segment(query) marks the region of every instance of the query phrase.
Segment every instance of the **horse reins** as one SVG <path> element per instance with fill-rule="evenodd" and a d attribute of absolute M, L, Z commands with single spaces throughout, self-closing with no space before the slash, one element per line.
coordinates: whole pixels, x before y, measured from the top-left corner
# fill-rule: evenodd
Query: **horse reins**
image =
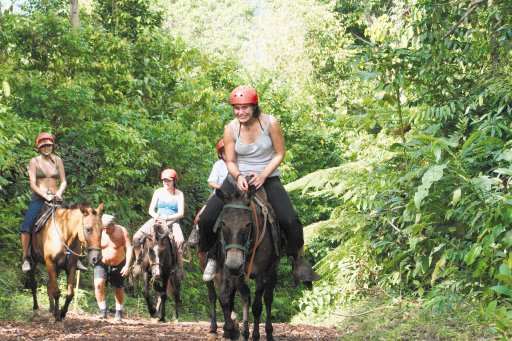
<path fill-rule="evenodd" d="M 250 203 L 251 209 L 252 207 L 253 218 L 255 222 L 256 228 L 255 240 L 248 268 L 248 271 L 245 278 L 245 283 L 247 284 L 251 273 L 255 255 L 257 247 L 261 241 L 259 239 L 259 223 L 258 216 L 257 214 L 255 205 L 253 200 L 251 200 Z"/>
<path fill-rule="evenodd" d="M 79 257 L 82 257 L 88 255 L 85 253 L 77 254 L 77 253 L 70 249 L 66 243 L 65 244 L 63 240 L 59 230 L 57 227 L 55 220 L 55 209 L 57 206 L 53 201 L 50 205 L 52 206 L 52 223 L 55 230 L 56 231 L 62 245 L 66 249 L 65 253 L 69 255 L 70 253 Z M 83 213 L 82 215 L 81 221 L 83 236 L 84 234 L 84 241 L 82 242 L 79 237 L 82 251 L 84 248 L 84 243 L 87 250 L 88 246 L 87 248 L 87 242 L 85 239 L 85 230 L 83 220 Z"/>
<path fill-rule="evenodd" d="M 226 208 L 232 208 L 248 210 L 252 213 L 251 218 L 256 230 L 253 248 L 248 267 L 248 270 L 245 278 L 245 282 L 247 283 L 251 274 L 254 261 L 255 254 L 258 247 L 261 243 L 265 234 L 268 214 L 268 211 L 263 203 L 255 197 L 250 202 L 249 206 L 245 205 L 229 204 L 224 205 L 223 211 Z M 238 249 L 244 252 L 244 254 L 249 250 L 249 246 L 252 240 L 251 240 L 250 236 L 244 246 L 237 244 L 232 244 L 224 245 L 224 240 L 223 235 L 221 230 L 221 242 L 223 245 L 224 251 L 231 249 Z M 262 209 L 264 216 L 264 224 L 262 232 L 260 237 L 259 221 L 258 216 L 256 209 L 255 201 L 264 209 Z M 214 229 L 215 234 L 219 226 L 222 214 L 218 218 L 215 224 Z"/>

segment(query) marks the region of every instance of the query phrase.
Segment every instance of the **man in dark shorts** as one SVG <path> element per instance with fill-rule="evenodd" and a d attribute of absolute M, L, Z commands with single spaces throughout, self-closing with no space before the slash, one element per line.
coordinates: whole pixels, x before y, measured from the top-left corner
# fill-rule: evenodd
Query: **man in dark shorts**
<path fill-rule="evenodd" d="M 124 278 L 128 275 L 132 257 L 133 251 L 130 238 L 126 229 L 119 225 L 115 224 L 115 217 L 104 213 L 102 217 L 103 229 L 101 242 L 102 254 L 102 260 L 94 269 L 94 277 L 95 295 L 100 311 L 100 318 L 107 318 L 107 313 L 106 298 L 104 292 L 105 285 L 107 281 L 114 287 L 116 306 L 115 321 L 121 321 L 124 299 Z"/>

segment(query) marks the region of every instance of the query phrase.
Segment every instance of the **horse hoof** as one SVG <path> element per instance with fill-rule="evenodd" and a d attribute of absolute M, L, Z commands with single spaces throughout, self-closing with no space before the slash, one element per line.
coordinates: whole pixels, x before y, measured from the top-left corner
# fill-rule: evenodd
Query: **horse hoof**
<path fill-rule="evenodd" d="M 217 333 L 209 333 L 207 337 L 207 341 L 216 341 L 217 339 Z"/>

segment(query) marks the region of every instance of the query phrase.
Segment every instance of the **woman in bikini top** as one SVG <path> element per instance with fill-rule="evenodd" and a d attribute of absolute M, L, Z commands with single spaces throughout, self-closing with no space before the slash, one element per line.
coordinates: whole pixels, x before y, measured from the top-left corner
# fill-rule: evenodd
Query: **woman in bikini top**
<path fill-rule="evenodd" d="M 21 241 L 23 253 L 22 266 L 23 271 L 28 271 L 32 268 L 27 258 L 30 235 L 37 217 L 43 208 L 45 201 L 62 200 L 62 195 L 67 185 L 63 163 L 60 157 L 53 154 L 55 139 L 50 133 L 45 132 L 40 134 L 36 139 L 36 147 L 40 155 L 31 159 L 28 170 L 30 187 L 33 193 L 28 209 L 21 227 Z"/>

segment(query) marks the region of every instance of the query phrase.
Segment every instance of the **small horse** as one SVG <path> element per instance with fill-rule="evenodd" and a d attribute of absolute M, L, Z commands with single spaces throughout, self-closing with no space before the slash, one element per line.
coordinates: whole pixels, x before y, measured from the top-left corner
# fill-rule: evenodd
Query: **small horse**
<path fill-rule="evenodd" d="M 81 250 L 88 249 L 88 255 L 89 263 L 94 266 L 101 260 L 101 238 L 102 226 L 100 215 L 103 209 L 103 203 L 95 210 L 87 205 L 80 204 L 70 207 L 53 207 L 52 215 L 38 233 L 34 232 L 32 236 L 32 269 L 28 272 L 30 288 L 32 292 L 34 313 L 38 314 L 37 287 L 37 281 L 35 275 L 35 270 L 37 263 L 45 263 L 48 274 L 48 281 L 47 288 L 50 310 L 56 321 L 61 321 L 66 315 L 70 303 L 74 295 L 74 285 L 78 259 L 81 255 Z M 59 300 L 61 293 L 57 282 L 59 273 L 64 268 L 67 278 L 67 290 L 65 303 L 59 311 Z"/>
<path fill-rule="evenodd" d="M 273 340 L 273 328 L 271 318 L 271 308 L 273 300 L 273 293 L 277 280 L 277 272 L 280 259 L 281 249 L 279 245 L 280 233 L 273 223 L 273 213 L 267 204 L 260 202 L 265 200 L 264 196 L 256 195 L 255 187 L 251 186 L 248 193 L 237 192 L 232 195 L 216 189 L 216 194 L 224 203 L 224 207 L 215 229 L 220 226 L 219 241 L 222 247 L 221 264 L 223 264 L 220 288 L 220 301 L 225 319 L 223 337 L 233 339 L 238 337 L 239 332 L 232 318 L 233 300 L 237 289 L 240 294 L 243 306 L 242 336 L 247 340 L 249 336 L 248 318 L 250 299 L 250 290 L 247 284 L 248 278 L 253 278 L 255 282 L 255 294 L 252 310 L 254 318 L 254 326 L 252 336 L 253 340 L 259 340 L 260 336 L 259 327 L 262 310 L 262 297 L 264 298 L 266 311 L 266 321 L 265 328 L 267 340 Z"/>
<path fill-rule="evenodd" d="M 146 301 L 150 315 L 157 318 L 157 313 L 160 312 L 159 322 L 165 322 L 165 305 L 168 294 L 173 296 L 174 302 L 173 321 L 178 322 L 178 308 L 180 304 L 181 276 L 178 264 L 178 248 L 168 228 L 164 233 L 163 222 L 157 221 L 153 228 L 154 234 L 148 234 L 144 233 L 145 239 L 141 266 L 144 277 L 144 297 Z M 156 307 L 153 306 L 150 293 L 150 285 L 151 283 L 158 296 Z"/>

